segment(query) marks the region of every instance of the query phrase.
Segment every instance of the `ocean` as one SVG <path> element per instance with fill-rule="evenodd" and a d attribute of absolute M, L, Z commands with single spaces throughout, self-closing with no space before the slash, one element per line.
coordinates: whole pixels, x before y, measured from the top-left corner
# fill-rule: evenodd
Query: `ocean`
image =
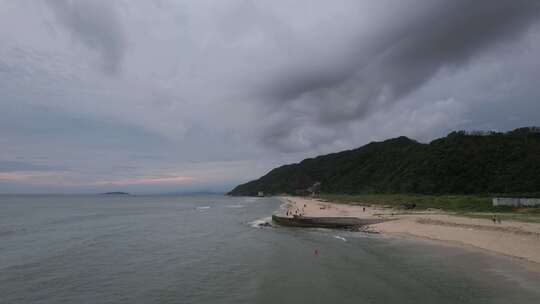
<path fill-rule="evenodd" d="M 320 229 L 298 229 L 269 226 L 271 214 L 283 204 L 278 199 L 213 196 L 124 196 L 102 195 L 1 195 L 0 200 L 0 303 L 282 303 L 540 303 L 540 275 L 520 263 L 507 258 L 463 248 L 442 245 L 431 242 L 379 235 Z"/>

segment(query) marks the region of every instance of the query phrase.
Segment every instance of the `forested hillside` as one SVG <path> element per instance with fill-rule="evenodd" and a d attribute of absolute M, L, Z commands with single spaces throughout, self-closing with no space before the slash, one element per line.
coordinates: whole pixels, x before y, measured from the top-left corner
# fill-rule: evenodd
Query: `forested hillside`
<path fill-rule="evenodd" d="M 228 194 L 235 195 L 255 195 L 259 190 L 267 194 L 288 193 L 293 194 L 310 186 L 317 182 L 321 182 L 321 191 L 325 193 L 355 194 L 368 193 L 400 193 L 445 194 L 502 193 L 529 193 L 540 192 L 540 133 L 538 128 L 522 128 L 506 133 L 484 132 L 454 132 L 443 138 L 437 139 L 428 144 L 419 143 L 406 137 L 401 137 L 380 142 L 373 142 L 360 148 L 307 159 L 297 164 L 286 165 L 272 170 L 261 178 L 236 187 Z"/>

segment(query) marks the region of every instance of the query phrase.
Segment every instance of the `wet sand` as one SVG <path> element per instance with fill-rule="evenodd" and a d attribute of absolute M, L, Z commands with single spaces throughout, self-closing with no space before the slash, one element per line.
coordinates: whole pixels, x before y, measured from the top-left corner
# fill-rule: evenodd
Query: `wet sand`
<path fill-rule="evenodd" d="M 540 224 L 509 221 L 504 221 L 500 224 L 494 224 L 491 220 L 462 217 L 449 214 L 439 210 L 423 211 L 414 211 L 386 208 L 380 206 L 336 204 L 315 199 L 299 197 L 280 197 L 280 199 L 287 203 L 285 212 L 292 214 L 296 211 L 304 216 L 315 217 L 354 217 L 362 219 L 379 219 L 385 222 L 369 225 L 369 230 L 385 234 L 414 237 L 440 241 L 454 245 L 465 245 L 474 247 L 540 264 Z"/>

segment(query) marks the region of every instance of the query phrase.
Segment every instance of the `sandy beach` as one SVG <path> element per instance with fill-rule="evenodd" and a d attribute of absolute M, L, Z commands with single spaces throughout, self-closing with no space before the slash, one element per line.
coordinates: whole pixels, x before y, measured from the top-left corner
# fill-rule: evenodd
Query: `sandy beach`
<path fill-rule="evenodd" d="M 296 212 L 300 213 L 304 216 L 315 217 L 356 217 L 362 219 L 382 219 L 384 222 L 368 226 L 369 230 L 379 233 L 428 239 L 455 245 L 466 245 L 517 258 L 540 264 L 540 224 L 509 221 L 504 221 L 499 224 L 495 224 L 490 220 L 455 216 L 439 210 L 417 211 L 404 210 L 357 204 L 353 205 L 337 204 L 309 198 L 295 197 L 281 197 L 282 201 L 287 202 L 286 209 L 291 216 Z"/>

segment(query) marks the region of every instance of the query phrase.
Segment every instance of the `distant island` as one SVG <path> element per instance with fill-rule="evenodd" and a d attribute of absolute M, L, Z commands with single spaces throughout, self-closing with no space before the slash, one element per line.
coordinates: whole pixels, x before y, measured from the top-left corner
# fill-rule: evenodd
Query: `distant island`
<path fill-rule="evenodd" d="M 285 165 L 272 170 L 267 174 L 258 179 L 236 187 L 227 194 L 255 196 L 261 193 L 266 195 L 283 194 L 303 194 L 317 182 L 321 193 L 333 194 L 406 193 L 428 194 L 535 193 L 540 192 L 540 127 L 526 127 L 504 133 L 479 131 L 470 132 L 462 131 L 455 132 L 426 144 L 415 141 L 404 136 L 380 142 L 373 142 L 356 149 L 306 159 L 296 164 Z"/>
<path fill-rule="evenodd" d="M 125 192 L 121 192 L 117 191 L 115 192 L 111 192 L 101 193 L 104 195 L 130 195 L 132 194 Z"/>

